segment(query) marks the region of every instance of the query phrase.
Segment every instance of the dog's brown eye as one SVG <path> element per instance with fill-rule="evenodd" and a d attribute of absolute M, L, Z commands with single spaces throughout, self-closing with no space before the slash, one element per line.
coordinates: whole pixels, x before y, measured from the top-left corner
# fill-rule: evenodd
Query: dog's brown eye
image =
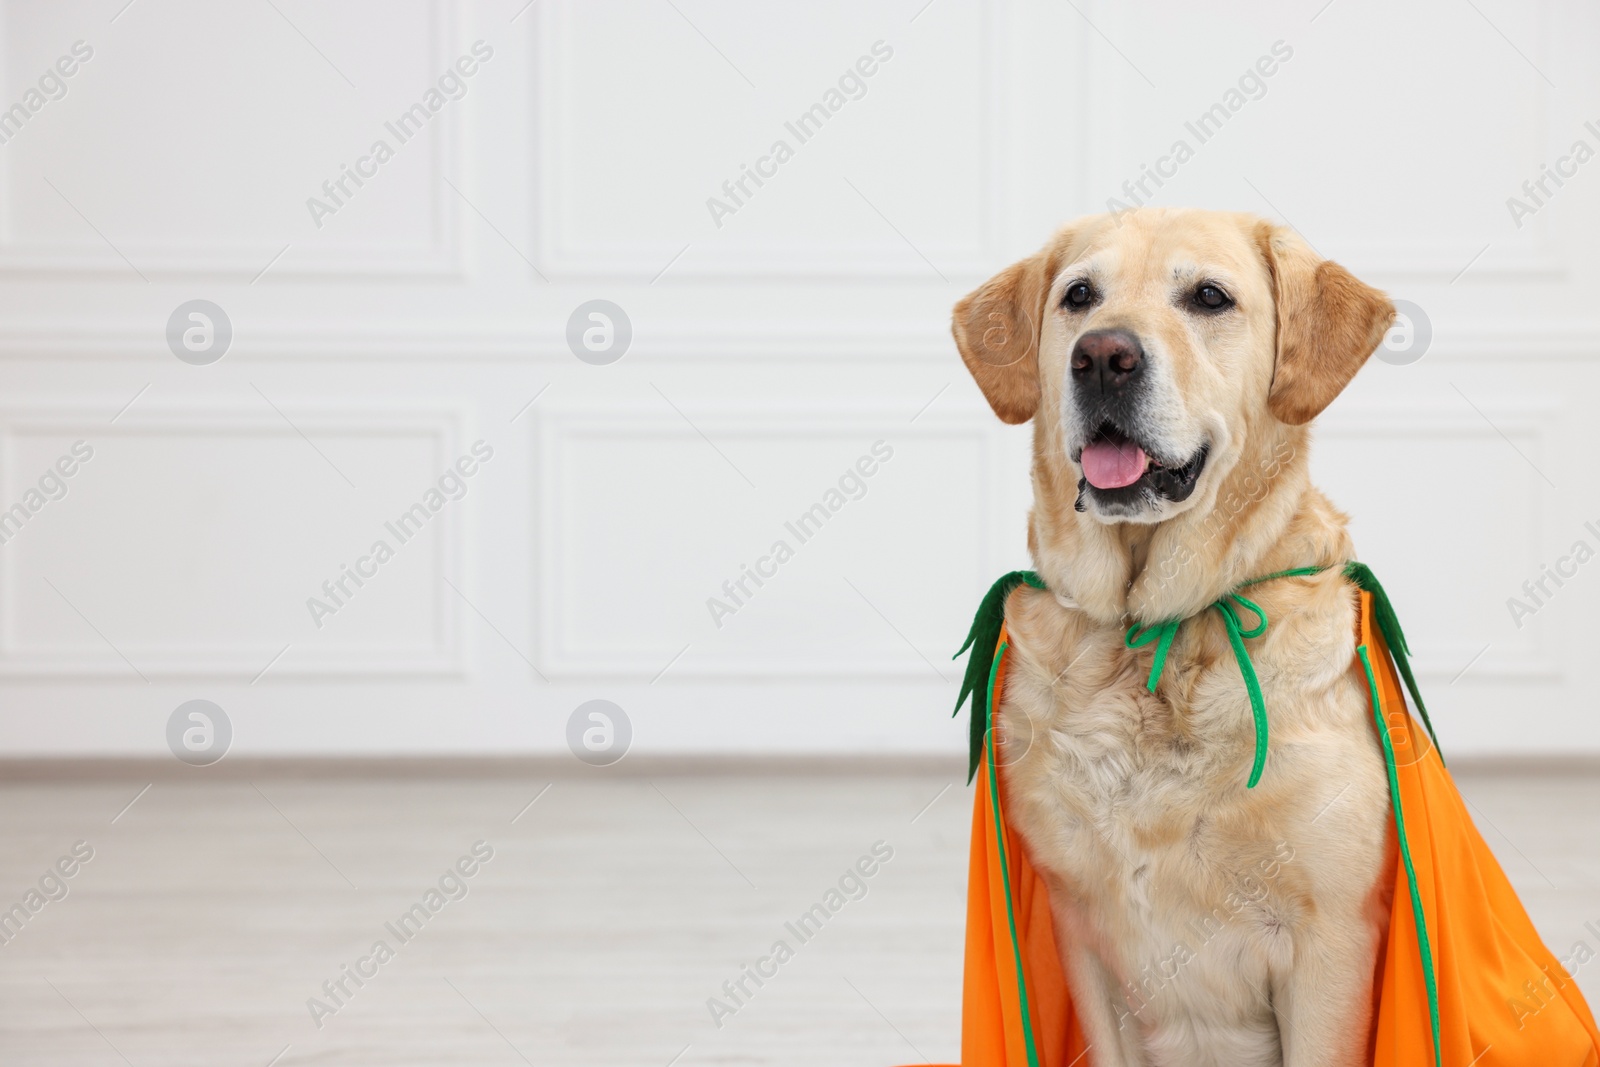
<path fill-rule="evenodd" d="M 1077 310 L 1085 308 L 1093 302 L 1094 292 L 1087 282 L 1077 282 L 1068 286 L 1063 297 L 1063 306 Z"/>
<path fill-rule="evenodd" d="M 1195 291 L 1194 300 L 1200 307 L 1213 311 L 1219 311 L 1231 306 L 1233 302 L 1229 296 L 1217 286 L 1208 284 L 1200 287 Z"/>

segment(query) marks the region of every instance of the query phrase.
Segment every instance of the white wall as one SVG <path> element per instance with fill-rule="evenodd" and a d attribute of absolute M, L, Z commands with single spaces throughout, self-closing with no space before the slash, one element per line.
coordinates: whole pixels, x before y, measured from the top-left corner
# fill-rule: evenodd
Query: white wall
<path fill-rule="evenodd" d="M 1256 211 L 1294 224 L 1322 251 L 1426 311 L 1433 340 L 1418 363 L 1373 363 L 1324 422 L 1314 470 L 1352 514 L 1362 554 L 1392 586 L 1450 752 L 1600 752 L 1593 660 L 1600 563 L 1589 564 L 1519 630 L 1505 601 L 1600 519 L 1593 469 L 1599 161 L 1587 164 L 1519 227 L 1505 201 L 1579 139 L 1600 149 L 1597 13 L 1575 2 L 1062 5 L 1039 0 L 754 4 L 717 0 L 368 0 L 11 2 L 0 4 L 0 83 L 8 106 L 80 40 L 94 53 L 0 150 L 0 500 L 9 507 L 80 439 L 94 454 L 0 551 L 0 752 L 159 754 L 175 706 L 206 697 L 229 712 L 237 754 L 561 751 L 573 707 L 603 697 L 628 710 L 636 750 L 958 751 L 965 724 L 947 718 L 960 665 L 948 661 L 987 582 L 1024 557 L 1026 432 L 995 423 L 957 361 L 946 328 L 952 301 L 1075 214 L 1100 209 L 1182 138 L 1195 151 L 1150 200 Z M 590 366 L 567 349 L 568 315 L 594 298 L 624 307 L 634 337 L 619 363 Z M 234 337 L 220 362 L 190 366 L 167 349 L 168 316 L 194 298 L 223 307 Z M 494 452 L 418 538 L 401 546 L 385 527 L 479 439 Z M 803 546 L 784 529 L 880 440 L 892 451 L 853 500 Z M 481 39 L 494 53 L 405 145 L 386 127 Z M 782 537 L 797 551 L 737 614 L 714 625 L 705 600 Z M 381 537 L 397 554 L 319 629 L 305 601 Z M 1291 53 L 1205 144 L 1186 128 L 1278 43 Z M 786 128 L 876 45 L 888 58 L 805 144 Z M 397 151 L 318 227 L 306 201 L 381 138 Z M 705 202 L 783 139 L 794 156 L 720 221 Z"/>

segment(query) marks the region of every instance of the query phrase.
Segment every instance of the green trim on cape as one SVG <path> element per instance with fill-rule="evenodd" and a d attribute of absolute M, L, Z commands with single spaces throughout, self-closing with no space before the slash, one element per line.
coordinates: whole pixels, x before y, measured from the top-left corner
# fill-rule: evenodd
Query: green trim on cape
<path fill-rule="evenodd" d="M 1040 1062 L 1033 1028 L 1026 976 L 1017 928 L 1006 841 L 1006 835 L 995 769 L 997 762 L 993 731 L 988 731 L 986 739 L 989 764 L 988 780 L 996 841 L 1001 870 L 1007 917 L 1019 997 L 1019 1004 L 1028 1067 L 1039 1067 Z M 992 705 L 995 679 L 1009 645 L 1001 642 L 995 652 L 988 680 L 988 698 L 986 702 L 991 718 L 995 709 Z"/>

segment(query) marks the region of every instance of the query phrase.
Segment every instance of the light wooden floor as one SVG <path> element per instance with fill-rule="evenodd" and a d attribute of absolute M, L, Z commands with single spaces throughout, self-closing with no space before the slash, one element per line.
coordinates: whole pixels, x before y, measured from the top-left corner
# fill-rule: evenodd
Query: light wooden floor
<path fill-rule="evenodd" d="M 94 847 L 94 858 L 0 950 L 0 1064 L 180 1067 L 339 1065 L 609 1065 L 637 1067 L 761 1064 L 882 1066 L 956 1057 L 969 792 L 948 774 L 623 777 L 599 773 L 558 780 L 529 808 L 548 781 L 500 777 L 369 780 L 158 781 L 124 811 L 145 780 L 0 783 L 0 909 L 10 907 L 79 839 Z M 1558 956 L 1600 927 L 1600 779 L 1576 775 L 1461 775 L 1484 830 Z M 386 928 L 481 838 L 495 854 L 409 943 L 401 944 Z M 895 855 L 809 943 L 801 944 L 783 925 L 815 903 L 880 839 Z M 797 952 L 719 1029 L 705 1002 L 781 937 Z M 382 937 L 399 950 L 318 1029 L 305 1002 Z M 1600 961 L 1578 973 L 1592 1000 L 1600 993 Z"/>

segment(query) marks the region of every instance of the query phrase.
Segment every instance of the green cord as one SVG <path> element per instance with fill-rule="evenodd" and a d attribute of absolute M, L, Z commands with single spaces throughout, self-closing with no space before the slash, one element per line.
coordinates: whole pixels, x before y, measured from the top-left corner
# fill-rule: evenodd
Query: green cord
<path fill-rule="evenodd" d="M 1009 644 L 1001 643 L 995 653 L 989 677 L 987 717 L 991 724 L 985 735 L 989 765 L 989 790 L 1004 892 L 1020 1002 L 1020 1010 L 1028 1067 L 1039 1067 L 1040 1063 L 1031 1019 L 1025 971 L 1016 924 L 996 773 L 997 761 L 992 720 L 997 710 L 994 706 L 994 682 Z"/>
<path fill-rule="evenodd" d="M 1416 927 L 1428 1001 L 1436 1067 L 1440 1067 L 1442 1061 L 1440 1043 L 1440 1017 L 1436 977 L 1425 915 L 1406 830 L 1395 755 L 1389 728 L 1383 717 L 1379 692 L 1367 647 L 1364 643 L 1357 650 L 1367 678 L 1372 708 L 1383 750 L 1396 825 L 1399 848 L 1407 876 L 1414 921 Z"/>
<path fill-rule="evenodd" d="M 1243 641 L 1264 635 L 1268 626 L 1268 616 L 1257 603 L 1241 595 L 1239 590 L 1276 578 L 1316 575 L 1327 568 L 1321 567 L 1301 567 L 1283 570 L 1246 581 L 1211 604 L 1221 616 L 1248 695 L 1254 724 L 1255 752 L 1247 788 L 1254 788 L 1264 772 L 1268 743 L 1268 723 L 1264 699 L 1258 676 Z M 1155 692 L 1182 619 L 1172 619 L 1141 628 L 1138 624 L 1130 626 L 1124 637 L 1125 648 L 1136 649 L 1155 641 L 1156 647 L 1147 683 L 1148 692 Z M 1255 616 L 1256 623 L 1247 629 L 1243 624 L 1239 612 L 1240 607 Z"/>

